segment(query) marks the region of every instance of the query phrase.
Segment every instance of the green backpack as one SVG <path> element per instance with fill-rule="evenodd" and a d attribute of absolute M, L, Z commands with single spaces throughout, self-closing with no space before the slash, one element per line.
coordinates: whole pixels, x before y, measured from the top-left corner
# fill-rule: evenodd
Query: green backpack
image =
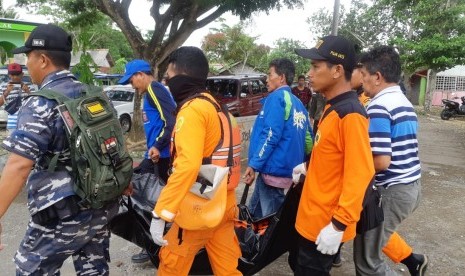
<path fill-rule="evenodd" d="M 74 99 L 49 89 L 41 90 L 29 96 L 41 96 L 58 102 L 58 111 L 63 119 L 69 144 L 72 169 L 73 184 L 74 192 L 82 199 L 79 205 L 94 208 L 100 208 L 122 195 L 123 190 L 130 184 L 133 171 L 133 162 L 126 148 L 123 133 L 115 111 L 108 98 L 100 87 L 86 85 L 81 97 Z M 58 153 L 51 158 L 48 170 L 52 172 L 57 168 Z"/>

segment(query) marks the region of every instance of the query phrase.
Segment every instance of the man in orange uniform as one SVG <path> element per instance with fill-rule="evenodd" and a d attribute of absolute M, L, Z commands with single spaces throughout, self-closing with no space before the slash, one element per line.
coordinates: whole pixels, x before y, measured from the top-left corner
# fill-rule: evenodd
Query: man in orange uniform
<path fill-rule="evenodd" d="M 323 94 L 327 100 L 327 104 L 320 120 L 306 180 L 303 189 L 296 220 L 296 229 L 300 235 L 297 260 L 296 275 L 329 275 L 333 261 L 333 256 L 337 251 L 341 243 L 353 239 L 355 235 L 356 224 L 359 219 L 362 208 L 362 203 L 366 189 L 375 172 L 371 152 L 368 133 L 368 117 L 355 92 L 351 90 L 350 80 L 352 72 L 355 66 L 355 49 L 353 44 L 343 37 L 337 36 L 328 36 L 321 39 L 314 48 L 296 50 L 298 55 L 311 59 L 311 65 L 309 76 L 313 89 Z"/>
<path fill-rule="evenodd" d="M 242 275 L 237 269 L 238 259 L 241 255 L 239 244 L 234 229 L 234 220 L 236 216 L 236 201 L 234 189 L 228 189 L 226 212 L 220 224 L 214 228 L 205 230 L 190 230 L 182 229 L 174 222 L 167 234 L 163 237 L 165 221 L 173 222 L 181 204 L 196 179 L 203 159 L 211 156 L 221 138 L 221 125 L 216 108 L 210 101 L 194 97 L 199 94 L 214 100 L 205 90 L 206 79 L 209 69 L 208 62 L 203 52 L 195 47 L 181 47 L 170 54 L 167 72 L 168 85 L 178 107 L 178 111 L 174 133 L 175 158 L 173 165 L 173 171 L 155 206 L 150 230 L 155 243 L 162 246 L 160 253 L 160 264 L 158 270 L 158 275 L 187 275 L 197 252 L 202 247 L 206 248 L 214 275 Z M 238 176 L 233 175 L 229 178 L 239 180 Z"/>

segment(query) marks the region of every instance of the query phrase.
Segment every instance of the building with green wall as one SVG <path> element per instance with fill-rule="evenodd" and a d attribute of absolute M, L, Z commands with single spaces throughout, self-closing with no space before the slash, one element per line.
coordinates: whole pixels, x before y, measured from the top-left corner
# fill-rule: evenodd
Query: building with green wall
<path fill-rule="evenodd" d="M 27 39 L 33 29 L 39 25 L 41 25 L 40 23 L 36 23 L 10 19 L 0 18 L 0 64 L 4 63 L 8 63 L 8 60 L 13 58 L 12 49 L 24 45 L 25 40 Z"/>

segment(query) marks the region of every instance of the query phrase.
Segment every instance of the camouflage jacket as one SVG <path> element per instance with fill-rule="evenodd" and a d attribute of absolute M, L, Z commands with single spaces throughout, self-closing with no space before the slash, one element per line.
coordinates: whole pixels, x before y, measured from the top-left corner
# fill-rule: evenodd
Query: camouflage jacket
<path fill-rule="evenodd" d="M 43 97 L 29 97 L 24 102 L 22 107 L 19 112 L 17 129 L 7 138 L 3 142 L 3 147 L 9 151 L 35 161 L 35 166 L 33 171 L 30 175 L 27 182 L 28 200 L 28 206 L 31 216 L 67 197 L 75 194 L 72 186 L 70 173 L 71 169 L 69 147 L 65 131 L 64 124 L 56 108 L 57 103 L 53 100 L 49 100 Z M 44 80 L 39 90 L 46 88 L 60 92 L 69 97 L 75 98 L 80 96 L 82 89 L 82 85 L 67 69 L 49 74 Z M 54 172 L 50 172 L 46 169 L 49 159 L 59 152 L 59 163 L 64 169 L 58 169 Z"/>

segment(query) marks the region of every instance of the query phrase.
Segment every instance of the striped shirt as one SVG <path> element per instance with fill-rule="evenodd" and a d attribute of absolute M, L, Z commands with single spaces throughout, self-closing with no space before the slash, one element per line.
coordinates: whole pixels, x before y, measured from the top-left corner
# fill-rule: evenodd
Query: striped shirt
<path fill-rule="evenodd" d="M 385 89 L 378 93 L 371 101 L 367 109 L 370 120 L 369 130 L 370 140 L 373 155 L 386 155 L 391 156 L 391 162 L 387 170 L 376 173 L 376 185 L 382 185 L 386 187 L 398 184 L 409 184 L 419 179 L 421 175 L 420 161 L 418 155 L 418 143 L 417 136 L 418 122 L 417 117 L 412 105 L 404 95 L 398 86 L 393 86 Z"/>

